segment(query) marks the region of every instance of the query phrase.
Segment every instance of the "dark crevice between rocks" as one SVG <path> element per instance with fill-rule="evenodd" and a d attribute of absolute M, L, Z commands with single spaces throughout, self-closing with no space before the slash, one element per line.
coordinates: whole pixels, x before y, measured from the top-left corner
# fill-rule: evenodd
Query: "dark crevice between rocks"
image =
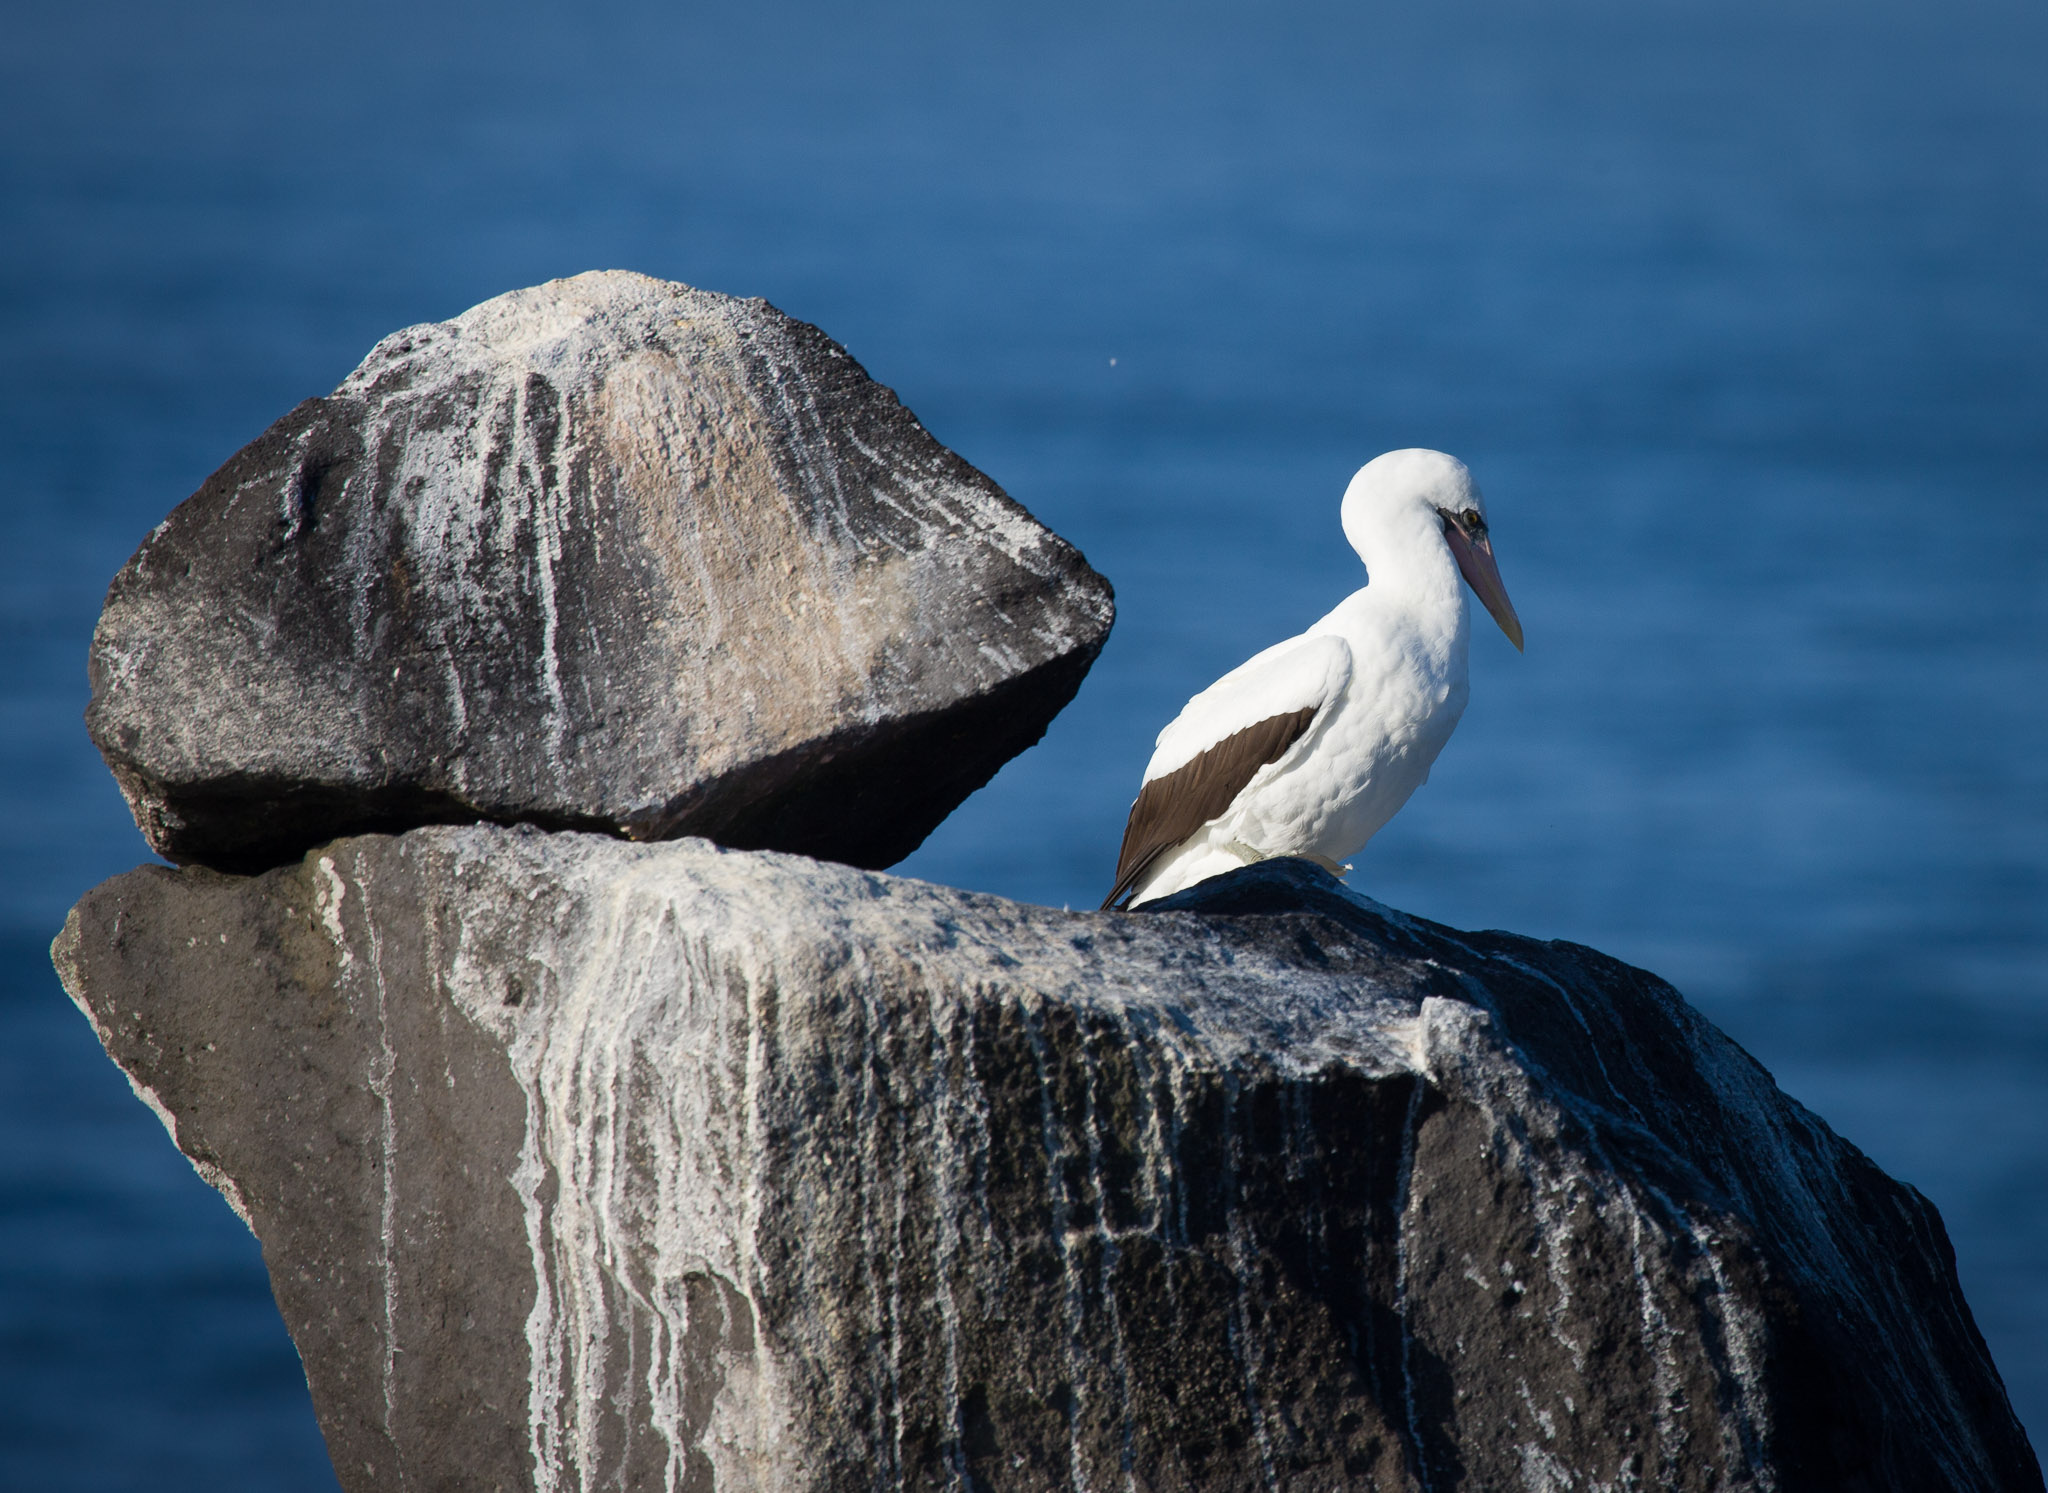
<path fill-rule="evenodd" d="M 415 828 L 479 823 L 528 824 L 545 831 L 576 831 L 618 836 L 610 821 L 574 815 L 495 816 L 451 793 L 404 785 L 359 789 L 251 774 L 214 779 L 196 787 L 169 786 L 124 763 L 114 769 L 128 798 L 152 821 L 141 826 L 145 835 L 178 865 L 196 865 L 235 875 L 254 875 L 298 862 L 311 849 L 343 837 L 368 834 L 400 834 Z"/>

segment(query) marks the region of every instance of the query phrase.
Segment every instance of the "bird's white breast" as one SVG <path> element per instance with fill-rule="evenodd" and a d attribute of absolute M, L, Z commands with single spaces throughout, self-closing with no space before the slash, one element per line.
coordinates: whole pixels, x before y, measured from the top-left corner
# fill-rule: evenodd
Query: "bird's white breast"
<path fill-rule="evenodd" d="M 1310 629 L 1308 635 L 1341 636 L 1350 647 L 1351 670 L 1344 687 L 1312 731 L 1241 794 L 1221 829 L 1265 854 L 1308 854 L 1341 861 L 1361 848 L 1426 780 L 1431 766 L 1457 724 L 1467 700 L 1467 639 L 1462 605 L 1434 615 L 1377 606 L 1369 588 L 1354 595 Z"/>

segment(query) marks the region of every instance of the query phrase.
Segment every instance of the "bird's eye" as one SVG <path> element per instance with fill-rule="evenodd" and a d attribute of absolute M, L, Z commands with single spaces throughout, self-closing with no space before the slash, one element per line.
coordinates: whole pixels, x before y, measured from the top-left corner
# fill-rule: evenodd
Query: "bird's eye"
<path fill-rule="evenodd" d="M 1486 532 L 1486 524 L 1482 515 L 1475 509 L 1468 508 L 1458 516 L 1462 524 L 1472 534 L 1482 534 Z"/>

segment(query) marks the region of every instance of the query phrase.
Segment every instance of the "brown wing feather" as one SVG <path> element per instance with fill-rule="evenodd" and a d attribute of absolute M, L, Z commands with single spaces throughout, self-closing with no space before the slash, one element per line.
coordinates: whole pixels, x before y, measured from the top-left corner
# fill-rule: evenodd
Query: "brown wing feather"
<path fill-rule="evenodd" d="M 1306 732 L 1320 707 L 1311 707 L 1267 718 L 1230 735 L 1175 770 L 1144 784 L 1131 810 L 1121 848 L 1114 887 L 1101 906 L 1106 910 L 1127 894 L 1156 859 L 1222 814 L 1259 769 L 1277 759 Z"/>

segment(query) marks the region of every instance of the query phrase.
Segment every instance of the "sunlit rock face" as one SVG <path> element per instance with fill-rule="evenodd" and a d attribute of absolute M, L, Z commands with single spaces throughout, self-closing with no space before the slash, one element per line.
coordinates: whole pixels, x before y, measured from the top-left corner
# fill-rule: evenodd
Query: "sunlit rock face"
<path fill-rule="evenodd" d="M 342 841 L 253 880 L 148 867 L 102 885 L 77 907 L 56 949 L 60 971 L 115 1059 L 259 1236 L 344 1487 L 571 1489 L 2040 1489 L 2041 1477 L 1962 1299 L 1937 1213 L 1827 1130 L 1662 983 L 1583 948 L 1419 924 L 1356 897 L 1304 862 L 1273 862 L 1189 891 L 1144 915 L 1071 914 L 785 856 L 471 826 Z"/>
<path fill-rule="evenodd" d="M 881 867 L 907 855 L 958 802 L 1032 741 L 1073 694 L 1107 634 L 1113 610 L 1108 584 L 989 480 L 945 447 L 827 336 L 769 306 L 615 271 L 505 294 L 449 321 L 388 336 L 331 396 L 302 403 L 231 460 L 154 532 L 114 581 L 93 645 L 88 724 L 153 848 L 171 860 L 246 871 L 283 863 L 334 835 L 484 819 L 662 838 L 686 834 Z"/>

